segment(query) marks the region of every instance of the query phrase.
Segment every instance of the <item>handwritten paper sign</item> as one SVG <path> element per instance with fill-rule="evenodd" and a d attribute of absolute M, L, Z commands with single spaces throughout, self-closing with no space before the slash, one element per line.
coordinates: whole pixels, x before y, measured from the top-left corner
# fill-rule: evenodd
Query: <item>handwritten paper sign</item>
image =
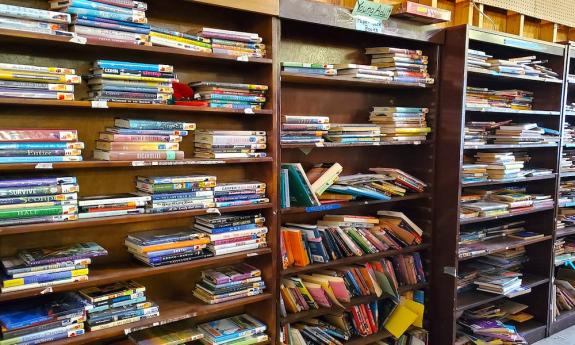
<path fill-rule="evenodd" d="M 394 6 L 384 4 L 376 3 L 372 1 L 364 0 L 357 0 L 351 15 L 372 18 L 381 22 L 383 20 L 388 20 Z"/>

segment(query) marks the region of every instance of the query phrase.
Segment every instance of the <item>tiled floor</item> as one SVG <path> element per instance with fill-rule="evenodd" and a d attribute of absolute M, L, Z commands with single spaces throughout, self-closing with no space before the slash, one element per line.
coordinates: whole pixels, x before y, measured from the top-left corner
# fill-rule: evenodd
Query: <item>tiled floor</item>
<path fill-rule="evenodd" d="M 575 345 L 575 325 L 569 328 L 552 336 L 532 345 Z"/>

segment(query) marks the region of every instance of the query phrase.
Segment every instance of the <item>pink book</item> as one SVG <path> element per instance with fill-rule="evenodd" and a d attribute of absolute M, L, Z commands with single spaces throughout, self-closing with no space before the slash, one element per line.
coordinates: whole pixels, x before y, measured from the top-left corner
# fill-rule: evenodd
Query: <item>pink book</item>
<path fill-rule="evenodd" d="M 303 283 L 316 302 L 320 307 L 331 308 L 332 304 L 329 299 L 325 291 L 322 289 L 321 285 L 313 283 L 306 282 L 304 281 Z"/>

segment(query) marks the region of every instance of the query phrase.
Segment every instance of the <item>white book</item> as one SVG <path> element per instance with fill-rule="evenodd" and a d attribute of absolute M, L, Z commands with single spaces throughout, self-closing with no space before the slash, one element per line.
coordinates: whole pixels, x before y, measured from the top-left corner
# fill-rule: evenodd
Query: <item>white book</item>
<path fill-rule="evenodd" d="M 123 210 L 109 211 L 101 212 L 79 213 L 78 216 L 81 219 L 97 218 L 101 217 L 120 216 L 127 215 L 142 214 L 146 211 L 142 208 L 135 208 L 137 209 Z"/>
<path fill-rule="evenodd" d="M 71 17 L 68 13 L 49 11 L 25 7 L 15 6 L 3 4 L 0 4 L 0 15 L 3 16 L 27 19 L 58 23 L 68 24 L 71 23 Z"/>
<path fill-rule="evenodd" d="M 213 255 L 222 255 L 234 253 L 251 250 L 268 247 L 266 242 L 261 242 L 263 243 L 257 243 L 239 246 L 233 247 L 231 248 L 217 249 L 210 247 L 208 247 L 209 250 L 215 254 Z"/>

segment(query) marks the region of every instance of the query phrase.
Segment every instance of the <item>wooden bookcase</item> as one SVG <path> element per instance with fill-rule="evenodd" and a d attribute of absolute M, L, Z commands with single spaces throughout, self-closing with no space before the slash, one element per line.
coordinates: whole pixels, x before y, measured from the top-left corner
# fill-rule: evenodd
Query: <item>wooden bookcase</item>
<path fill-rule="evenodd" d="M 0 128 L 73 128 L 79 131 L 80 140 L 86 144 L 83 162 L 59 163 L 37 166 L 33 164 L 0 164 L 2 177 L 47 174 L 69 175 L 78 177 L 81 196 L 115 194 L 135 191 L 135 176 L 172 176 L 198 173 L 216 175 L 219 181 L 259 180 L 265 182 L 270 203 L 251 206 L 220 208 L 220 213 L 250 211 L 263 213 L 269 228 L 267 248 L 167 266 L 151 268 L 137 262 L 126 250 L 124 240 L 128 233 L 157 229 L 188 228 L 194 216 L 205 214 L 206 210 L 88 219 L 74 222 L 0 227 L 0 256 L 11 256 L 19 249 L 93 241 L 109 250 L 109 256 L 96 259 L 90 268 L 89 281 L 59 285 L 49 289 L 34 289 L 0 295 L 0 303 L 6 303 L 50 292 L 71 291 L 86 287 L 133 279 L 148 287 L 147 297 L 160 305 L 160 317 L 88 333 L 79 337 L 57 341 L 50 344 L 82 344 L 105 343 L 124 339 L 131 331 L 189 318 L 199 322 L 247 312 L 267 323 L 270 339 L 276 339 L 276 321 L 277 233 L 276 229 L 277 195 L 277 91 L 278 87 L 276 65 L 278 20 L 270 15 L 253 12 L 265 9 L 271 14 L 277 13 L 277 1 L 254 1 L 250 4 L 239 4 L 233 1 L 172 1 L 148 0 L 148 22 L 183 32 L 204 27 L 257 32 L 268 46 L 268 55 L 264 58 L 241 61 L 229 56 L 193 52 L 169 48 L 102 43 L 89 40 L 86 44 L 70 43 L 66 38 L 0 29 L 0 62 L 76 68 L 79 73 L 86 73 L 94 60 L 103 59 L 174 65 L 180 81 L 185 83 L 203 80 L 264 84 L 269 85 L 268 99 L 264 109 L 252 115 L 241 111 L 166 105 L 109 104 L 107 109 L 93 108 L 91 102 L 83 100 L 87 92 L 85 84 L 76 87 L 76 101 L 64 102 L 18 99 L 0 99 Z M 115 117 L 194 121 L 199 129 L 244 130 L 266 130 L 268 135 L 268 158 L 254 159 L 207 160 L 193 158 L 193 135 L 185 138 L 182 145 L 187 160 L 152 164 L 123 161 L 118 162 L 96 161 L 91 158 L 98 133 L 113 124 Z M 244 261 L 261 268 L 267 288 L 264 294 L 222 304 L 208 305 L 193 298 L 191 293 L 201 270 Z M 45 9 L 46 0 L 8 1 L 2 3 Z"/>
<path fill-rule="evenodd" d="M 388 85 L 373 81 L 349 78 L 344 80 L 321 76 L 312 76 L 280 72 L 281 85 L 279 99 L 280 115 L 313 115 L 330 116 L 330 123 L 369 123 L 369 114 L 373 106 L 397 106 L 430 107 L 429 121 L 432 131 L 427 140 L 418 145 L 354 144 L 323 143 L 322 147 L 298 144 L 279 144 L 280 152 L 278 163 L 301 163 L 306 171 L 314 164 L 325 162 L 339 162 L 344 168 L 342 175 L 358 173 L 368 173 L 370 167 L 388 167 L 399 168 L 429 183 L 427 190 L 419 194 L 411 194 L 388 201 L 370 200 L 307 208 L 295 207 L 281 209 L 278 218 L 278 227 L 286 223 L 314 223 L 326 214 L 376 215 L 379 209 L 403 211 L 425 231 L 424 243 L 418 246 L 337 260 L 322 264 L 314 264 L 304 267 L 292 267 L 283 271 L 278 259 L 279 279 L 316 270 L 372 261 L 387 257 L 418 251 L 422 253 L 428 274 L 431 263 L 431 232 L 433 213 L 434 148 L 438 99 L 438 83 L 425 87 L 416 87 L 402 84 Z M 307 0 L 281 0 L 280 5 L 281 32 L 279 57 L 276 62 L 354 63 L 369 64 L 369 58 L 364 53 L 366 47 L 388 46 L 423 50 L 430 60 L 430 72 L 434 78 L 438 76 L 440 44 L 442 40 L 441 34 L 422 26 L 410 25 L 402 21 L 391 20 L 389 27 L 381 34 L 356 31 L 351 20 L 341 20 L 349 11 L 337 6 Z M 280 317 L 280 325 L 335 312 L 330 307 Z M 366 344 L 392 336 L 384 330 L 374 335 L 351 340 L 346 344 Z M 353 299 L 348 305 L 355 305 L 371 301 L 377 297 L 363 296 Z M 430 291 L 427 284 L 402 287 L 403 291 L 425 289 L 427 297 Z"/>
<path fill-rule="evenodd" d="M 526 229 L 544 234 L 544 238 L 528 241 L 501 239 L 491 245 L 490 252 L 498 252 L 524 245 L 530 260 L 524 266 L 523 285 L 532 288 L 532 293 L 517 297 L 516 301 L 529 305 L 528 312 L 534 315 L 534 319 L 517 325 L 520 332 L 532 343 L 546 336 L 550 317 L 551 288 L 553 273 L 553 242 L 555 235 L 557 206 L 541 208 L 511 215 L 496 217 L 464 219 L 459 218 L 460 197 L 463 190 L 468 187 L 517 185 L 526 186 L 529 192 L 551 194 L 557 199 L 561 145 L 487 145 L 480 147 L 463 145 L 465 121 L 493 121 L 511 119 L 516 122 L 534 122 L 551 129 L 560 130 L 563 124 L 564 84 L 562 80 L 555 82 L 536 81 L 526 78 L 502 77 L 469 71 L 466 63 L 468 49 L 477 49 L 500 58 L 535 55 L 539 58 L 549 60 L 549 66 L 564 77 L 565 57 L 565 46 L 539 41 L 520 38 L 516 36 L 464 26 L 446 29 L 440 74 L 441 84 L 440 111 L 437 133 L 436 170 L 441 172 L 436 175 L 435 191 L 436 209 L 433 243 L 435 248 L 440 247 L 435 253 L 433 261 L 432 319 L 442 321 L 432 323 L 433 344 L 454 344 L 457 319 L 464 311 L 505 297 L 476 291 L 457 294 L 457 280 L 458 264 L 465 259 L 458 259 L 459 230 L 469 224 L 482 225 L 499 224 L 501 220 L 523 219 L 527 221 Z M 502 183 L 488 182 L 462 185 L 460 174 L 464 154 L 480 151 L 527 151 L 532 157 L 531 166 L 553 169 L 555 175 L 545 178 L 531 178 Z M 515 89 L 534 91 L 534 111 L 490 112 L 465 111 L 466 86 L 485 87 L 492 89 Z"/>

